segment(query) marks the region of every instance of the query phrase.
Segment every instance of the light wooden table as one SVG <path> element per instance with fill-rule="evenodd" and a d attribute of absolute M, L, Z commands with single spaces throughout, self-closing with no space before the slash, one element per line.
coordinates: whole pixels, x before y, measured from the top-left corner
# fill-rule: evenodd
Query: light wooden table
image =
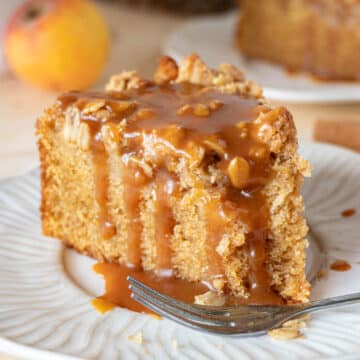
<path fill-rule="evenodd" d="M 161 45 L 168 34 L 187 19 L 183 17 L 160 13 L 152 13 L 111 5 L 101 5 L 102 11 L 110 26 L 113 42 L 112 53 L 107 67 L 102 77 L 95 86 L 102 87 L 108 77 L 113 73 L 126 69 L 136 69 L 146 76 L 150 76 L 155 68 L 156 62 L 161 53 Z M 35 145 L 34 124 L 36 118 L 48 104 L 52 102 L 57 94 L 34 89 L 12 77 L 9 73 L 0 73 L 0 178 L 6 177 L 23 173 L 38 164 L 37 150 Z M 299 133 L 300 140 L 311 140 L 313 125 L 317 118 L 334 119 L 341 119 L 345 121 L 356 120 L 360 121 L 360 103 L 349 105 L 307 105 L 285 104 L 293 113 Z"/>

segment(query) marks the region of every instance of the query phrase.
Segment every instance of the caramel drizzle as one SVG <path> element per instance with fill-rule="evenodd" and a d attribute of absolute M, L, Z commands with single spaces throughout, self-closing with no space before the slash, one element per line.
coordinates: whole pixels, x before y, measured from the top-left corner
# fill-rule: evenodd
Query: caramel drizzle
<path fill-rule="evenodd" d="M 175 223 L 172 207 L 169 199 L 178 192 L 178 181 L 174 175 L 163 169 L 159 171 L 155 176 L 155 217 L 156 221 L 155 226 L 155 232 L 156 250 L 157 254 L 156 259 L 156 268 L 160 270 L 167 270 L 172 268 L 172 260 L 171 262 L 172 255 L 171 238 L 173 234 Z"/>
<path fill-rule="evenodd" d="M 124 199 L 125 213 L 128 219 L 127 230 L 128 234 L 127 245 L 127 250 L 128 252 L 127 257 L 129 262 L 132 266 L 139 267 L 141 266 L 141 236 L 143 228 L 140 213 L 140 207 L 142 195 L 142 191 L 147 183 L 148 180 L 142 170 L 134 164 L 132 164 L 130 160 L 123 156 L 123 160 L 124 168 L 122 178 L 124 186 Z"/>
<path fill-rule="evenodd" d="M 99 138 L 99 133 L 91 131 L 92 132 L 91 149 L 93 157 L 95 186 L 95 194 L 96 200 L 99 206 L 99 221 L 101 233 L 104 239 L 110 239 L 116 235 L 116 228 L 109 213 L 108 204 L 109 182 L 109 168 L 107 152 L 103 143 Z M 93 130 L 94 126 L 90 128 Z"/>
<path fill-rule="evenodd" d="M 234 156 L 247 153 L 255 144 L 266 154 L 265 158 L 270 158 L 267 147 L 248 138 L 239 140 L 241 129 L 235 125 L 240 122 L 255 117 L 256 100 L 240 98 L 236 95 L 220 94 L 216 92 L 201 92 L 201 87 L 187 84 L 160 88 L 160 95 L 155 87 L 144 90 L 130 91 L 128 95 L 137 101 L 138 110 L 149 108 L 155 110 L 155 118 L 138 119 L 133 108 L 118 114 L 114 110 L 111 118 L 105 121 L 96 118 L 84 119 L 89 125 L 92 135 L 91 148 L 94 160 L 96 192 L 96 199 L 100 208 L 99 219 L 103 236 L 110 239 L 117 231 L 111 220 L 107 206 L 108 201 L 109 173 L 107 154 L 100 135 L 102 125 L 107 122 L 117 123 L 124 118 L 128 119 L 129 128 L 125 132 L 133 144 L 123 152 L 122 159 L 124 168 L 123 175 L 125 212 L 128 218 L 128 253 L 129 265 L 137 268 L 141 268 L 141 238 L 143 226 L 140 216 L 140 208 L 143 190 L 149 183 L 149 179 L 138 165 L 131 161 L 132 155 L 141 152 L 143 135 L 156 129 L 158 135 L 165 141 L 161 144 L 173 147 L 180 154 L 186 154 L 183 142 L 171 144 L 166 137 L 166 126 L 173 123 L 187 131 L 187 140 L 201 142 L 214 134 L 227 144 L 225 148 L 226 152 L 218 167 L 224 171 Z M 266 234 L 260 224 L 252 224 L 249 215 L 257 212 L 264 203 L 259 191 L 268 178 L 268 163 L 250 160 L 251 175 L 248 182 L 249 192 L 245 194 L 235 187 L 223 195 L 227 202 L 232 204 L 235 212 L 250 228 L 250 233 L 247 238 L 249 253 L 249 264 L 252 274 L 250 281 L 250 297 L 260 294 L 265 295 L 266 302 L 273 294 L 270 285 L 270 280 L 265 267 Z M 171 269 L 171 238 L 175 224 L 170 199 L 176 192 L 174 184 L 178 181 L 167 170 L 166 164 L 162 163 L 158 167 L 152 180 L 155 185 L 155 209 L 156 223 L 155 230 L 157 255 L 156 269 Z M 208 234 L 208 245 L 207 249 L 210 267 L 208 271 L 211 279 L 225 276 L 223 260 L 216 249 L 225 232 L 226 220 L 216 202 L 209 202 L 206 211 Z M 225 105 L 208 117 L 202 118 L 185 112 L 184 116 L 176 115 L 176 110 L 189 103 L 198 110 L 198 102 L 217 101 L 218 97 Z M 122 101 L 125 97 L 118 98 L 111 94 L 84 94 L 85 99 L 104 99 L 111 107 Z M 61 99 L 63 106 L 81 99 L 80 94 L 70 94 Z M 201 95 L 200 99 L 191 97 L 193 91 Z"/>

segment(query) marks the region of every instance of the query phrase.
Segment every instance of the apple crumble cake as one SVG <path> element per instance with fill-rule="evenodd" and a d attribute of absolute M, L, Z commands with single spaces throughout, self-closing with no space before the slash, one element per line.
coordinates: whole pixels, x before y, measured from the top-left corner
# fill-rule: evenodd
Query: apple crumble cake
<path fill-rule="evenodd" d="M 245 78 L 241 72 L 231 65 L 223 64 L 213 71 L 195 54 L 178 63 L 168 57 L 163 56 L 152 80 L 144 80 L 135 71 L 123 72 L 111 78 L 104 92 L 71 92 L 63 95 L 36 121 L 41 164 L 42 198 L 41 210 L 43 233 L 62 240 L 65 244 L 104 262 L 122 264 L 141 271 L 169 272 L 178 278 L 193 282 L 205 282 L 218 294 L 229 293 L 249 303 L 307 302 L 310 288 L 304 273 L 307 225 L 302 215 L 303 201 L 300 192 L 303 176 L 308 173 L 308 163 L 298 155 L 296 131 L 291 114 L 283 107 L 272 107 L 262 96 L 261 88 Z"/>
<path fill-rule="evenodd" d="M 241 12 L 236 36 L 238 45 L 243 53 L 252 58 L 259 58 L 282 64 L 292 71 L 304 70 L 314 74 L 317 78 L 335 80 L 360 80 L 360 0 L 256 0 L 240 0 Z"/>

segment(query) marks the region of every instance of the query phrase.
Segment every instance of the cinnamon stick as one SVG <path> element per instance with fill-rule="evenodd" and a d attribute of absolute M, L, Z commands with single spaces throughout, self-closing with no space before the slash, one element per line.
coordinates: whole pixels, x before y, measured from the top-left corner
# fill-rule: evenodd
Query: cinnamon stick
<path fill-rule="evenodd" d="M 326 142 L 331 143 L 349 148 L 356 151 L 360 152 L 360 122 L 352 122 L 332 121 L 319 119 L 315 124 L 313 138 L 315 141 Z"/>

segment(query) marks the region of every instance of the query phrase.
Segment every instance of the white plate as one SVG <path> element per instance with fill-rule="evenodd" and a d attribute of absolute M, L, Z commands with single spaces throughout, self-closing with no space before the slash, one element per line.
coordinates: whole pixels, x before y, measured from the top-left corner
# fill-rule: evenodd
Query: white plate
<path fill-rule="evenodd" d="M 190 330 L 167 320 L 159 320 L 120 308 L 103 315 L 98 314 L 90 304 L 91 299 L 103 290 L 103 281 L 91 271 L 92 260 L 64 248 L 59 241 L 41 236 L 38 208 L 39 204 L 39 177 L 37 170 L 21 177 L 0 181 L 0 337 L 0 351 L 8 351 L 23 358 L 38 359 L 67 359 L 58 353 L 84 358 L 101 359 L 266 359 L 343 359 L 356 358 L 360 352 L 360 305 L 316 314 L 305 331 L 305 339 L 286 341 L 276 341 L 267 336 L 243 339 L 207 335 Z M 308 260 L 308 273 L 312 276 L 323 262 L 328 263 L 336 258 L 344 259 L 352 263 L 352 270 L 342 273 L 330 271 L 328 276 L 314 284 L 312 298 L 316 299 L 359 291 L 360 266 L 356 262 L 360 260 L 360 155 L 333 146 L 318 144 L 309 144 L 301 151 L 312 163 L 315 169 L 313 177 L 305 183 L 304 194 L 307 206 L 306 214 L 317 241 L 312 240 Z M 145 340 L 141 345 L 127 341 L 127 336 L 136 334 L 141 331 Z M 350 218 L 342 218 L 339 213 L 346 208 L 357 208 L 359 214 Z M 173 345 L 175 339 L 178 345 L 178 350 Z"/>
<path fill-rule="evenodd" d="M 189 21 L 170 35 L 163 46 L 163 52 L 178 60 L 194 52 L 199 54 L 209 65 L 215 67 L 220 63 L 226 62 L 235 65 L 244 71 L 249 79 L 253 80 L 263 86 L 265 95 L 269 99 L 301 103 L 324 102 L 352 102 L 360 100 L 360 83 L 332 82 L 316 82 L 306 75 L 291 75 L 281 67 L 262 61 L 253 61 L 246 60 L 235 46 L 235 30 L 238 13 L 229 13 L 225 15 L 200 17 Z"/>

